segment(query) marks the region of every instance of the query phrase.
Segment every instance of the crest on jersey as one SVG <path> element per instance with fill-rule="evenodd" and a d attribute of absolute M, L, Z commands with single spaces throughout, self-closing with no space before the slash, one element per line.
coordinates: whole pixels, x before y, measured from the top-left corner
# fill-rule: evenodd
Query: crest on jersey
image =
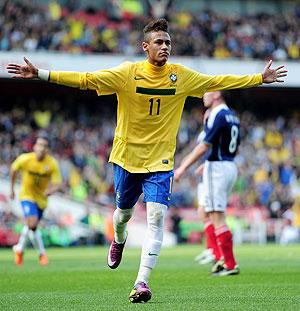
<path fill-rule="evenodd" d="M 47 172 L 49 170 L 49 166 L 47 165 L 45 165 L 44 168 Z"/>
<path fill-rule="evenodd" d="M 170 75 L 170 79 L 174 84 L 177 80 L 177 75 L 173 73 Z"/>

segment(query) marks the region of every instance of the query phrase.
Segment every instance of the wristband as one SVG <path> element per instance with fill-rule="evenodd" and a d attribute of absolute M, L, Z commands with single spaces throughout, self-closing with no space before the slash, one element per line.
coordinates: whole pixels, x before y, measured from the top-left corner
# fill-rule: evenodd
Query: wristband
<path fill-rule="evenodd" d="M 38 77 L 40 80 L 49 81 L 50 73 L 50 71 L 49 70 L 39 69 L 38 70 Z"/>

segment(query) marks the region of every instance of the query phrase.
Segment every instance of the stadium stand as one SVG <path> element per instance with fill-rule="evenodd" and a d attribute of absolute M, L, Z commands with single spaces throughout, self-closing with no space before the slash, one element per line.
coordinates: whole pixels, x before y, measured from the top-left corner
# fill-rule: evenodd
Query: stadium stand
<path fill-rule="evenodd" d="M 98 99 L 94 96 L 85 97 L 73 90 L 63 91 L 58 87 L 53 86 L 44 93 L 60 94 L 56 96 L 34 95 L 38 87 L 45 91 L 43 84 L 17 82 L 13 85 L 1 83 L 6 96 L 1 95 L 0 120 L 0 178 L 8 181 L 10 164 L 19 153 L 31 150 L 34 139 L 39 131 L 45 131 L 49 134 L 54 155 L 59 161 L 64 182 L 63 197 L 87 204 L 97 204 L 93 212 L 87 211 L 82 220 L 94 233 L 93 238 L 86 239 L 85 243 L 106 243 L 102 233 L 111 229 L 111 225 L 106 224 L 102 214 L 97 212 L 104 206 L 114 206 L 114 199 L 111 167 L 107 162 L 115 127 L 115 96 Z M 238 96 L 240 105 L 234 105 L 241 117 L 243 138 L 238 158 L 239 178 L 230 201 L 229 215 L 232 219 L 232 226 L 251 228 L 244 240 L 264 243 L 267 239 L 284 243 L 289 240 L 282 237 L 283 228 L 293 227 L 300 231 L 300 174 L 299 115 L 295 106 L 292 107 L 293 115 L 287 113 L 285 102 L 292 102 L 296 105 L 297 91 L 290 91 L 294 96 L 287 99 L 284 94 L 276 93 L 277 116 L 272 115 L 267 104 L 261 105 L 268 98 L 260 99 L 259 105 L 251 100 L 253 93 L 237 93 L 231 97 Z M 118 6 L 122 1 L 99 1 L 98 8 L 93 1 L 87 1 L 88 7 L 79 1 L 13 1 L 0 2 L 0 51 L 57 52 L 80 54 L 85 53 L 105 53 L 132 56 L 143 54 L 137 43 L 141 41 L 140 30 L 154 12 L 150 10 L 155 1 L 144 1 L 142 6 L 133 0 L 134 5 L 125 9 Z M 176 43 L 173 48 L 173 54 L 181 56 L 200 56 L 204 58 L 224 59 L 228 58 L 253 59 L 298 60 L 300 56 L 299 26 L 300 18 L 300 9 L 296 6 L 277 15 L 246 11 L 242 14 L 232 15 L 208 7 L 198 11 L 192 9 L 191 1 L 183 1 L 188 4 L 184 10 L 179 10 L 179 1 L 164 1 L 167 9 L 154 14 L 167 15 L 171 22 L 171 32 Z M 198 222 L 195 206 L 195 191 L 198 179 L 190 171 L 180 184 L 175 185 L 172 203 L 179 212 L 172 212 L 168 220 L 168 226 L 172 231 L 172 220 L 181 221 L 180 241 L 199 241 L 199 236 L 195 237 L 191 233 L 201 229 L 190 224 Z M 193 147 L 201 125 L 202 110 L 193 106 L 201 101 L 189 98 L 178 136 L 176 163 Z M 48 243 L 65 246 L 74 243 L 67 235 L 71 220 L 64 215 L 59 219 L 51 218 L 45 237 L 53 236 Z M 12 245 L 20 229 L 14 225 L 18 219 L 5 208 L 0 208 L 0 245 Z M 249 226 L 257 221 L 266 224 L 266 234 L 260 239 L 252 239 L 251 235 L 255 228 Z M 7 199 L 0 194 L 0 206 L 7 206 Z M 19 96 L 15 96 L 14 89 L 23 90 Z M 251 112 L 245 111 L 244 107 L 253 107 Z M 97 227 L 102 229 L 99 234 Z"/>
<path fill-rule="evenodd" d="M 53 154 L 59 161 L 64 183 L 63 195 L 74 200 L 113 206 L 114 200 L 111 165 L 107 163 L 112 140 L 115 122 L 115 115 L 108 116 L 95 112 L 92 118 L 82 104 L 79 113 L 65 119 L 62 102 L 47 100 L 43 104 L 32 99 L 26 110 L 16 106 L 12 111 L 2 111 L 0 121 L 0 176 L 7 180 L 9 176 L 9 165 L 18 154 L 31 150 L 35 138 L 38 132 L 46 130 L 51 139 Z M 299 194 L 299 138 L 300 128 L 296 118 L 280 117 L 276 119 L 266 119 L 260 121 L 250 112 L 241 113 L 243 137 L 239 155 L 237 159 L 239 170 L 239 177 L 230 201 L 232 215 L 238 216 L 244 213 L 248 218 L 249 209 L 254 206 L 259 207 L 267 217 L 278 219 L 283 218 L 286 211 L 292 211 L 295 196 Z M 184 114 L 178 137 L 178 145 L 176 157 L 176 164 L 194 146 L 197 135 L 201 126 L 201 109 L 194 108 Z M 192 208 L 195 204 L 195 191 L 197 183 L 197 179 L 192 168 L 180 184 L 175 185 L 172 205 L 182 208 Z M 43 107 L 50 107 L 47 111 Z"/>
<path fill-rule="evenodd" d="M 125 55 L 139 55 L 143 53 L 137 42 L 142 40 L 140 30 L 152 14 L 151 6 L 158 8 L 154 1 L 148 1 L 148 11 L 141 6 L 132 13 L 127 5 L 124 10 L 116 5 L 122 1 L 108 1 L 107 6 L 102 8 L 91 6 L 82 7 L 71 4 L 63 6 L 54 0 L 38 4 L 33 1 L 3 1 L 0 7 L 1 16 L 0 23 L 0 50 L 7 51 L 15 50 L 34 51 L 44 50 L 61 51 L 72 53 L 119 53 Z M 178 3 L 169 6 L 165 5 L 166 12 L 156 13 L 155 16 L 167 16 L 171 22 L 171 33 L 176 44 L 173 48 L 173 55 L 183 55 L 209 57 L 220 59 L 232 58 L 251 59 L 263 59 L 271 57 L 275 60 L 296 60 L 300 58 L 299 44 L 299 33 L 300 9 L 296 6 L 291 10 L 274 15 L 270 13 L 252 13 L 246 12 L 241 15 L 228 15 L 212 9 L 189 11 L 189 7 L 182 11 L 178 11 Z"/>

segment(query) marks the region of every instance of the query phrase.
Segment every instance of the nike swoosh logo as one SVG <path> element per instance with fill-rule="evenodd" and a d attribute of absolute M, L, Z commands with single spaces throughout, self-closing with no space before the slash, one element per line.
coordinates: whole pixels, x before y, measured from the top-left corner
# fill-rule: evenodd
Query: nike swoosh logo
<path fill-rule="evenodd" d="M 139 77 L 135 76 L 134 79 L 137 80 L 146 79 L 143 77 Z"/>
<path fill-rule="evenodd" d="M 158 256 L 158 254 L 153 253 L 149 252 L 148 255 L 151 256 Z"/>

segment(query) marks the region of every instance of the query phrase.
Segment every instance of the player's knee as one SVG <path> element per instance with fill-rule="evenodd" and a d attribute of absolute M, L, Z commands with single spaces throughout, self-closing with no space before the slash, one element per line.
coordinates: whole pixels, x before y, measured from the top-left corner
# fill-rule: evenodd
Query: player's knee
<path fill-rule="evenodd" d="M 37 230 L 37 224 L 31 224 L 28 226 L 30 230 L 35 231 Z"/>
<path fill-rule="evenodd" d="M 161 228 L 163 225 L 164 218 L 167 208 L 165 205 L 157 203 L 156 204 L 152 203 L 151 205 L 150 203 L 148 214 L 148 222 L 150 226 L 153 226 Z"/>
<path fill-rule="evenodd" d="M 150 214 L 150 217 L 151 223 L 158 225 L 163 221 L 164 215 L 162 211 L 160 210 L 158 211 L 154 211 L 154 212 Z"/>
<path fill-rule="evenodd" d="M 225 214 L 222 212 L 211 212 L 209 215 L 209 217 L 215 227 L 217 228 L 221 226 L 226 224 L 225 219 Z"/>
<path fill-rule="evenodd" d="M 133 210 L 131 209 L 117 209 L 115 212 L 114 217 L 116 217 L 118 218 L 118 222 L 121 223 L 127 223 L 130 219 L 132 216 Z"/>
<path fill-rule="evenodd" d="M 122 214 L 120 217 L 120 221 L 123 223 L 127 223 L 131 218 L 132 215 L 130 214 Z"/>
<path fill-rule="evenodd" d="M 35 231 L 37 229 L 38 225 L 38 220 L 34 217 L 30 218 L 28 218 L 27 221 L 27 225 L 30 230 Z"/>

